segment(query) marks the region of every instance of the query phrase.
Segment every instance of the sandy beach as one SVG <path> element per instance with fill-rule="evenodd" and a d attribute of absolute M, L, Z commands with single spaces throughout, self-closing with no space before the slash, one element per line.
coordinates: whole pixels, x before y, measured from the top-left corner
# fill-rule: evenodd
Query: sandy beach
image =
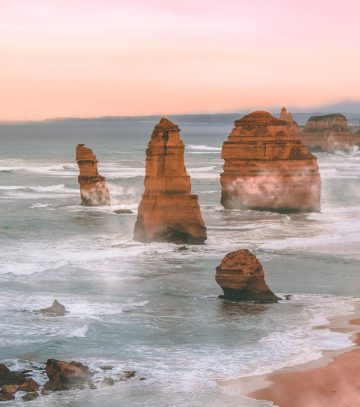
<path fill-rule="evenodd" d="M 341 318 L 337 317 L 330 320 L 329 325 L 316 327 L 319 329 L 329 329 L 333 331 L 350 333 L 354 344 L 351 348 L 344 349 L 343 351 L 325 352 L 320 359 L 293 367 L 279 370 L 267 375 L 245 378 L 223 382 L 219 384 L 232 386 L 237 384 L 248 397 L 253 399 L 270 401 L 279 407 L 352 407 L 360 405 L 360 377 L 358 373 L 360 365 L 360 318 L 354 319 L 354 315 L 360 315 L 358 306 L 355 314 Z"/>

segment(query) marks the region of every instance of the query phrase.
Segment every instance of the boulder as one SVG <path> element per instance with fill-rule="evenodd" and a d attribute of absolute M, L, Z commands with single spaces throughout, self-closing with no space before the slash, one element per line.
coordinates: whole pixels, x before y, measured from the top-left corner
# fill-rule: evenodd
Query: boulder
<path fill-rule="evenodd" d="M 332 152 L 339 150 L 348 151 L 352 150 L 356 141 L 348 126 L 347 118 L 342 114 L 329 114 L 327 115 L 310 117 L 306 123 L 300 138 L 306 146 L 311 150 L 317 151 Z"/>
<path fill-rule="evenodd" d="M 240 301 L 253 301 L 271 303 L 277 302 L 280 298 L 275 295 L 269 288 L 265 282 L 263 268 L 256 256 L 246 249 L 241 249 L 227 254 L 216 269 L 216 282 L 220 285 L 223 290 L 224 294 L 221 298 Z"/>
<path fill-rule="evenodd" d="M 110 205 L 110 197 L 105 178 L 98 173 L 97 166 L 98 162 L 95 155 L 91 149 L 82 144 L 78 144 L 76 148 L 76 158 L 80 173 L 78 177 L 78 181 L 80 185 L 81 204 L 87 206 L 105 206 Z"/>
<path fill-rule="evenodd" d="M 84 384 L 90 380 L 93 374 L 92 374 L 87 366 L 79 362 L 73 361 L 69 363 L 62 361 L 54 359 L 48 359 L 46 363 L 46 373 L 49 379 L 49 381 L 44 385 L 45 390 L 51 390 L 55 391 L 60 390 L 68 390 L 74 388 L 83 388 Z"/>
<path fill-rule="evenodd" d="M 320 211 L 321 180 L 316 157 L 310 153 L 298 137 L 298 125 L 293 121 L 280 120 L 263 111 L 257 111 L 243 117 L 235 122 L 235 126 L 222 148 L 222 157 L 224 161 L 223 171 L 221 175 L 221 204 L 227 209 L 252 209 L 282 212 L 301 212 Z"/>
<path fill-rule="evenodd" d="M 184 164 L 184 144 L 180 137 L 180 130 L 178 126 L 167 119 L 163 117 L 154 129 L 146 151 L 146 161 L 145 190 L 138 211 L 137 219 L 134 230 L 134 239 L 141 242 L 162 241 L 181 243 L 202 244 L 207 238 L 205 225 L 201 214 L 197 195 L 191 194 L 191 183 Z"/>
<path fill-rule="evenodd" d="M 31 378 L 27 378 L 24 383 L 20 384 L 18 388 L 18 390 L 33 393 L 37 392 L 39 390 L 39 386 L 37 382 Z"/>

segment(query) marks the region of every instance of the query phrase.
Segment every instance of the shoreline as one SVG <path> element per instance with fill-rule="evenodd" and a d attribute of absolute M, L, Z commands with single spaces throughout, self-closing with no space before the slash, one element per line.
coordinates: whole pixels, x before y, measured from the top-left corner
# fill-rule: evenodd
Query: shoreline
<path fill-rule="evenodd" d="M 355 302 L 353 311 L 349 314 L 329 318 L 326 325 L 317 326 L 312 329 L 327 329 L 331 331 L 349 334 L 349 339 L 354 343 L 346 348 L 334 350 L 323 351 L 321 357 L 307 362 L 278 369 L 266 374 L 229 379 L 216 380 L 220 386 L 228 386 L 236 388 L 242 395 L 254 400 L 272 402 L 276 407 L 352 407 L 360 404 L 360 377 L 358 373 L 360 365 L 360 302 Z"/>

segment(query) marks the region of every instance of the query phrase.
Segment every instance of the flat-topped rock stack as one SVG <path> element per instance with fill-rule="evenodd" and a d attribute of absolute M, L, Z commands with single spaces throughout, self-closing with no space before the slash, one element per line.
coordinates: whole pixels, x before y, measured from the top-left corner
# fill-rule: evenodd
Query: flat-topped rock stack
<path fill-rule="evenodd" d="M 106 185 L 105 177 L 101 176 L 98 172 L 97 167 L 98 162 L 95 155 L 91 149 L 82 144 L 78 144 L 76 148 L 76 158 L 79 168 L 80 173 L 78 177 L 78 181 L 80 185 L 81 204 L 87 206 L 101 206 L 110 205 L 110 197 L 108 189 Z"/>
<path fill-rule="evenodd" d="M 329 114 L 327 115 L 310 117 L 306 123 L 300 138 L 308 148 L 312 150 L 318 151 L 333 152 L 339 150 L 343 150 L 345 151 L 352 150 L 354 145 L 354 137 L 349 128 L 347 118 L 341 114 Z"/>
<path fill-rule="evenodd" d="M 244 208 L 277 211 L 281 212 L 320 211 L 321 181 L 316 157 L 309 152 L 303 143 L 299 140 L 297 126 L 287 121 L 278 119 L 264 111 L 257 111 L 243 117 L 235 122 L 235 126 L 222 148 L 222 157 L 225 161 L 221 178 L 222 193 L 221 198 L 222 205 L 228 209 L 239 209 Z"/>
<path fill-rule="evenodd" d="M 167 119 L 163 117 L 155 127 L 146 151 L 146 172 L 144 184 L 145 190 L 138 211 L 134 232 L 134 239 L 143 242 L 158 241 L 181 242 L 197 244 L 203 243 L 207 238 L 205 225 L 201 214 L 197 195 L 191 194 L 191 183 L 184 164 L 184 144 L 180 137 L 180 130 L 178 126 Z"/>

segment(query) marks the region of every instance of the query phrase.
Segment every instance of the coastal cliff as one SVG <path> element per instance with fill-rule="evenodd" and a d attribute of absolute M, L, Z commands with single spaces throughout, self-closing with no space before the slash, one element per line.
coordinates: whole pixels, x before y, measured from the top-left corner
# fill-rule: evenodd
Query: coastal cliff
<path fill-rule="evenodd" d="M 339 150 L 352 150 L 354 143 L 354 137 L 349 128 L 347 118 L 341 114 L 328 114 L 330 115 L 318 116 L 312 116 L 306 123 L 300 138 L 309 149 L 318 151 L 333 152 Z"/>
<path fill-rule="evenodd" d="M 82 144 L 78 144 L 76 148 L 76 158 L 80 173 L 78 177 L 78 181 L 80 185 L 81 204 L 87 206 L 103 206 L 110 205 L 110 198 L 108 189 L 106 185 L 105 177 L 101 176 L 98 172 L 97 167 L 98 162 L 95 155 L 91 149 Z"/>
<path fill-rule="evenodd" d="M 321 181 L 316 157 L 312 155 L 298 138 L 298 127 L 294 121 L 287 121 L 278 119 L 264 111 L 257 111 L 243 117 L 235 122 L 235 126 L 222 148 L 222 157 L 224 161 L 223 171 L 221 175 L 221 204 L 228 209 L 237 209 L 244 208 L 277 211 L 281 212 L 320 211 Z"/>
<path fill-rule="evenodd" d="M 201 214 L 197 195 L 191 194 L 191 183 L 184 164 L 184 144 L 180 137 L 180 130 L 178 126 L 167 119 L 163 117 L 155 127 L 146 151 L 146 172 L 144 184 L 145 190 L 138 211 L 137 219 L 134 230 L 134 239 L 142 242 L 159 241 L 181 242 L 197 244 L 203 243 L 207 238 L 205 225 Z"/>

